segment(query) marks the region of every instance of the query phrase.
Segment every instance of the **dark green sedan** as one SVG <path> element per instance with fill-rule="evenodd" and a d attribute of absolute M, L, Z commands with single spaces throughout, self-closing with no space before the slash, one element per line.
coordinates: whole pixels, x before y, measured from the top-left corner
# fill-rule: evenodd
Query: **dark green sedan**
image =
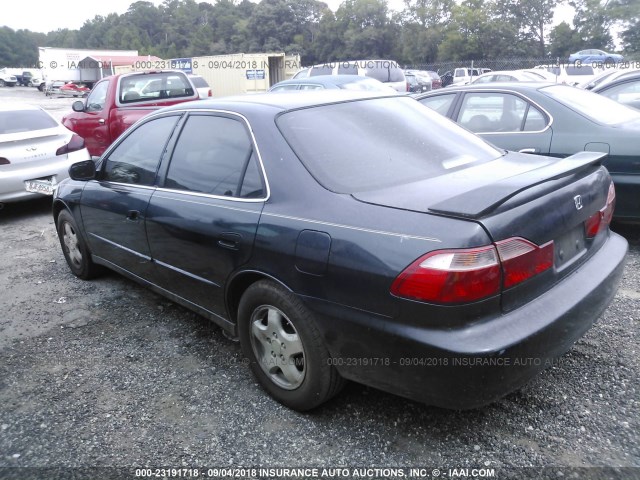
<path fill-rule="evenodd" d="M 617 202 L 614 216 L 619 220 L 640 220 L 640 112 L 597 94 L 565 85 L 520 82 L 511 84 L 472 85 L 448 88 L 415 96 L 418 101 L 453 120 L 497 146 L 507 150 L 558 157 L 566 157 L 581 151 L 593 151 L 609 153 L 604 162 L 614 181 Z"/>

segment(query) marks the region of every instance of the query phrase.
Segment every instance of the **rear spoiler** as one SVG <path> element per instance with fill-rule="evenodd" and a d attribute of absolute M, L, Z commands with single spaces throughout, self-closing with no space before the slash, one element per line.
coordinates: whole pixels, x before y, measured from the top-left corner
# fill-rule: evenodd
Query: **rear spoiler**
<path fill-rule="evenodd" d="M 573 174 L 592 166 L 601 164 L 602 159 L 606 157 L 607 153 L 584 151 L 580 152 L 543 167 L 518 175 L 500 180 L 495 183 L 466 192 L 429 207 L 429 211 L 434 213 L 452 215 L 466 218 L 479 219 L 516 195 L 532 187 Z"/>

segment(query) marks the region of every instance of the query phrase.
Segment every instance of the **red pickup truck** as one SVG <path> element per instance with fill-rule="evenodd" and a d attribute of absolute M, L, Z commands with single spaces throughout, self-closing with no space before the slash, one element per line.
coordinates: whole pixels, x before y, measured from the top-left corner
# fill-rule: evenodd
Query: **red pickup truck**
<path fill-rule="evenodd" d="M 62 118 L 62 122 L 66 127 L 84 138 L 86 147 L 92 156 L 100 156 L 115 139 L 136 121 L 156 109 L 182 102 L 196 100 L 200 97 L 186 74 L 180 71 L 162 71 L 160 72 L 128 73 L 107 77 L 96 83 L 85 101 L 75 101 L 72 106 L 73 111 Z"/>

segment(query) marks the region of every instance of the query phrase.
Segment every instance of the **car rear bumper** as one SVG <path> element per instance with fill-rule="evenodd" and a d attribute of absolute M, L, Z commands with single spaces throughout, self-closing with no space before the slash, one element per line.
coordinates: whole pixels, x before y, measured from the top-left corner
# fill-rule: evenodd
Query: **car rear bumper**
<path fill-rule="evenodd" d="M 345 378 L 429 404 L 447 408 L 466 409 L 486 405 L 521 387 L 542 370 L 557 363 L 557 358 L 568 350 L 593 324 L 613 299 L 621 276 L 628 246 L 626 240 L 612 232 L 599 251 L 579 269 L 544 294 L 518 309 L 487 321 L 451 330 L 424 329 L 400 324 L 397 319 L 375 317 L 370 314 L 336 311 L 311 301 L 332 357 L 331 361 Z"/>
<path fill-rule="evenodd" d="M 89 154 L 85 149 L 69 153 L 69 154 L 49 159 L 44 164 L 39 160 L 37 165 L 12 170 L 0 171 L 0 202 L 6 203 L 31 199 L 34 198 L 42 198 L 43 194 L 30 192 L 26 191 L 24 182 L 28 180 L 38 179 L 52 177 L 55 185 L 69 176 L 68 172 L 69 168 L 73 163 L 89 159 Z"/>

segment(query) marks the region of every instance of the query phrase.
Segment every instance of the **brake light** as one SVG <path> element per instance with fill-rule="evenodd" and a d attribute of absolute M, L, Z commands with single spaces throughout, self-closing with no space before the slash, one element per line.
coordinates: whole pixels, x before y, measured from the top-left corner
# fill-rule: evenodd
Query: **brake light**
<path fill-rule="evenodd" d="M 85 146 L 85 142 L 83 138 L 76 134 L 73 135 L 68 143 L 57 149 L 56 154 L 57 156 L 66 154 L 83 149 Z"/>
<path fill-rule="evenodd" d="M 208 95 L 206 96 L 211 97 L 212 97 L 212 91 L 210 88 L 208 91 Z"/>
<path fill-rule="evenodd" d="M 405 91 L 409 92 L 411 91 L 411 87 L 409 82 L 406 82 L 406 89 Z"/>
<path fill-rule="evenodd" d="M 446 250 L 432 252 L 423 256 L 414 262 L 401 273 L 392 284 L 391 293 L 397 296 L 435 303 L 458 303 L 471 302 L 500 293 L 501 277 L 501 271 L 495 246 L 486 246 L 472 249 Z"/>
<path fill-rule="evenodd" d="M 585 221 L 586 238 L 593 238 L 601 231 L 608 227 L 612 220 L 615 207 L 615 188 L 613 182 L 611 182 L 609 188 L 605 206 L 600 210 L 595 213 Z"/>
<path fill-rule="evenodd" d="M 495 243 L 496 244 L 503 269 L 503 288 L 507 289 L 525 281 L 534 276 L 547 270 L 553 266 L 554 248 L 552 241 L 540 246 L 522 238 L 512 238 Z"/>
<path fill-rule="evenodd" d="M 487 246 L 470 249 L 441 250 L 429 253 L 419 258 L 406 268 L 394 281 L 391 287 L 391 293 L 400 297 L 441 304 L 467 303 L 498 295 L 504 290 L 519 284 L 551 268 L 554 260 L 554 245 L 552 241 L 540 246 L 522 238 L 511 238 Z"/>

